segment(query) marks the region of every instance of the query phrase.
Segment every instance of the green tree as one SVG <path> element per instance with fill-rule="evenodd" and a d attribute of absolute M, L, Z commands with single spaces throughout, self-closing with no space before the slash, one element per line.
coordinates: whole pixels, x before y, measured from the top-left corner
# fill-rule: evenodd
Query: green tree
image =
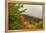
<path fill-rule="evenodd" d="M 8 11 L 9 23 L 8 22 L 9 29 L 13 30 L 14 29 L 19 29 L 20 28 L 20 24 L 18 22 L 19 17 L 22 15 L 22 12 L 25 12 L 26 9 L 22 10 L 18 10 L 22 8 L 23 8 L 23 4 L 8 4 Z"/>

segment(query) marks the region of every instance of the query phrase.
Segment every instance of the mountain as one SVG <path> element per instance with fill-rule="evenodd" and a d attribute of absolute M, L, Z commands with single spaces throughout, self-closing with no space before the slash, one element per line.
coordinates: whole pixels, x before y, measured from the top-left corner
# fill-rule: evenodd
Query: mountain
<path fill-rule="evenodd" d="M 42 21 L 44 20 L 33 16 L 23 15 L 21 15 L 25 17 L 25 21 L 31 22 L 32 21 L 37 22 Z"/>

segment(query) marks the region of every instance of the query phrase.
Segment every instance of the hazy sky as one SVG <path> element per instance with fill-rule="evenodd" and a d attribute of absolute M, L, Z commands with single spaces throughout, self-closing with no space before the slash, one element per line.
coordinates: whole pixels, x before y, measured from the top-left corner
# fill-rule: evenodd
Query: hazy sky
<path fill-rule="evenodd" d="M 27 15 L 36 17 L 41 18 L 42 18 L 42 5 L 30 5 L 24 4 L 23 7 L 24 9 L 28 9 L 22 14 L 27 14 Z"/>

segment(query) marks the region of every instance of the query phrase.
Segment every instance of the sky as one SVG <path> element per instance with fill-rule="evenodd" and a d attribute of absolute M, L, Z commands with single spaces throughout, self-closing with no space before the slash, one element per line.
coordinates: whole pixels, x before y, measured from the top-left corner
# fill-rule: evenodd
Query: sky
<path fill-rule="evenodd" d="M 28 9 L 26 11 L 21 14 L 25 14 L 29 16 L 34 16 L 35 17 L 42 18 L 42 5 L 30 5 L 24 4 L 23 7 L 24 9 Z"/>

